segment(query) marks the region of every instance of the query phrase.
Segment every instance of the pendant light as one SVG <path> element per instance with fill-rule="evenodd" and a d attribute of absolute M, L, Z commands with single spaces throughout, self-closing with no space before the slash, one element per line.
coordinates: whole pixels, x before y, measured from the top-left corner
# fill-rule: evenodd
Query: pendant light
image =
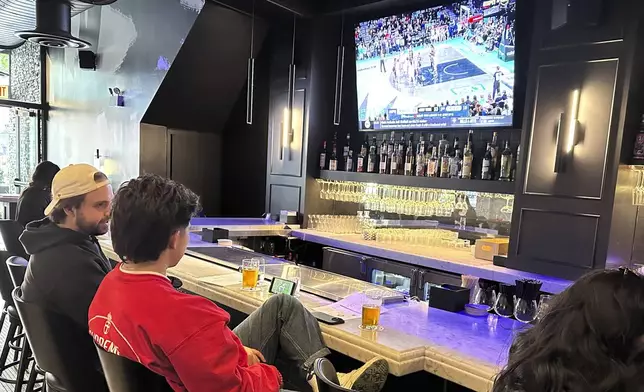
<path fill-rule="evenodd" d="M 287 104 L 284 111 L 282 143 L 282 150 L 287 150 L 288 159 L 290 162 L 292 155 L 291 148 L 291 144 L 293 136 L 293 112 L 295 89 L 296 72 L 295 61 L 296 30 L 296 21 L 297 15 L 293 13 L 293 28 L 292 43 L 291 62 L 289 66 L 288 91 L 287 94 Z"/>
<path fill-rule="evenodd" d="M 340 44 L 337 48 L 336 71 L 335 89 L 334 106 L 334 115 L 333 122 L 335 126 L 340 126 L 340 121 L 342 105 L 343 76 L 344 70 L 345 53 L 344 38 L 344 31 L 345 17 L 343 12 L 342 17 L 340 40 Z"/>
<path fill-rule="evenodd" d="M 247 67 L 247 99 L 246 122 L 247 124 L 252 125 L 253 123 L 253 115 L 254 93 L 255 66 L 254 49 L 255 18 L 255 0 L 253 0 L 252 11 L 251 31 L 250 48 L 250 52 Z"/>

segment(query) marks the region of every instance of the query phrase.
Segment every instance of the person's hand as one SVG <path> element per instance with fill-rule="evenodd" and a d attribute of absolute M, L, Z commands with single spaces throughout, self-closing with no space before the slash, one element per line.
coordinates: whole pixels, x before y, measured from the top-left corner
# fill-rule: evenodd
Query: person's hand
<path fill-rule="evenodd" d="M 263 355 L 260 351 L 247 347 L 243 346 L 247 354 L 248 358 L 248 365 L 251 366 L 261 363 L 266 361 Z"/>

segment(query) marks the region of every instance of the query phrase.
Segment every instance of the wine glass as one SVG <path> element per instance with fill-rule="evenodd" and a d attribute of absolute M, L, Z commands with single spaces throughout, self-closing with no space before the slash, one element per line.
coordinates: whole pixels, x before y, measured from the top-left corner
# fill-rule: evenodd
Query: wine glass
<path fill-rule="evenodd" d="M 541 321 L 545 316 L 549 310 L 554 296 L 546 294 L 542 294 L 539 301 L 538 312 L 537 310 L 536 320 Z"/>
<path fill-rule="evenodd" d="M 495 302 L 494 309 L 497 314 L 502 317 L 508 318 L 513 316 L 514 312 L 514 286 L 505 284 L 500 284 L 500 291 L 497 297 Z"/>
<path fill-rule="evenodd" d="M 537 300 L 532 300 L 520 298 L 516 303 L 514 311 L 514 315 L 517 320 L 523 323 L 529 323 L 533 321 L 537 318 L 538 311 Z"/>

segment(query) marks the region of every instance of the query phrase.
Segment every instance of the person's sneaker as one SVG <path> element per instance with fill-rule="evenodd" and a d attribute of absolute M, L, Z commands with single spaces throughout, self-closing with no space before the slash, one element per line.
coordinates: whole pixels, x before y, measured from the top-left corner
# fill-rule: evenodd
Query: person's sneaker
<path fill-rule="evenodd" d="M 317 383 L 317 379 L 315 375 L 313 374 L 311 374 L 307 380 L 312 389 L 313 392 L 319 392 L 318 386 Z"/>
<path fill-rule="evenodd" d="M 381 358 L 374 358 L 366 363 L 358 369 L 346 374 L 338 373 L 338 378 L 342 387 L 351 389 L 360 392 L 380 392 L 386 381 L 389 371 L 388 362 Z"/>

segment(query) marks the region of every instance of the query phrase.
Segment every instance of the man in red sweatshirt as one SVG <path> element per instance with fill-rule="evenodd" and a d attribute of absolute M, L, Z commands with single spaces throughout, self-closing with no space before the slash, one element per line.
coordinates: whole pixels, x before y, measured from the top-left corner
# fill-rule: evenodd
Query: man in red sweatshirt
<path fill-rule="evenodd" d="M 114 199 L 111 224 L 111 236 L 114 249 L 124 262 L 107 275 L 100 286 L 89 309 L 89 330 L 96 343 L 105 350 L 141 363 L 153 371 L 164 376 L 175 391 L 204 392 L 278 392 L 283 384 L 282 376 L 272 364 L 278 357 L 293 361 L 300 367 L 303 376 L 309 376 L 313 361 L 330 353 L 324 345 L 317 320 L 293 297 L 282 295 L 272 297 L 233 331 L 227 325 L 231 317 L 211 301 L 201 297 L 177 292 L 166 276 L 166 270 L 177 265 L 185 253 L 189 236 L 187 230 L 191 218 L 198 209 L 198 197 L 182 185 L 155 175 L 145 175 L 124 184 Z M 339 377 L 343 386 L 364 392 L 379 392 L 388 374 L 387 361 L 376 358 L 357 370 Z"/>

